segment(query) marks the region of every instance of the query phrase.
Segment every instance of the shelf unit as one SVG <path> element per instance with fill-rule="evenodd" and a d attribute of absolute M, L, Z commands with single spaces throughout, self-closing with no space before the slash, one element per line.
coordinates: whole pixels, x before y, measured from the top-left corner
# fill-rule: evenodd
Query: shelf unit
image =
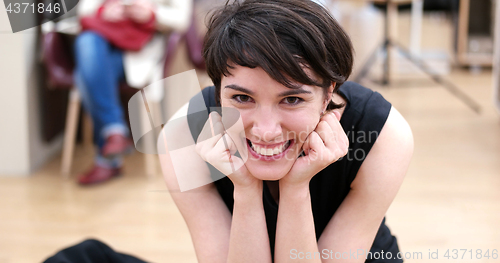
<path fill-rule="evenodd" d="M 494 47 L 493 43 L 494 39 L 494 30 L 495 4 L 496 0 L 460 0 L 457 35 L 456 57 L 459 65 L 466 66 L 492 66 L 493 60 L 493 51 Z"/>

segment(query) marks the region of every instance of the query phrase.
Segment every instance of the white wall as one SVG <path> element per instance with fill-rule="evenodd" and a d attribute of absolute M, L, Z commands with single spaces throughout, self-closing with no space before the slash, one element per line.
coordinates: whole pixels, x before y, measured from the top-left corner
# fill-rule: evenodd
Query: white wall
<path fill-rule="evenodd" d="M 31 29 L 13 34 L 5 10 L 5 6 L 2 1 L 0 8 L 0 126 L 0 176 L 11 175 L 17 176 L 28 175 L 41 166 L 61 148 L 61 137 L 48 144 L 43 142 L 40 135 L 40 123 L 38 99 L 38 84 L 35 75 L 35 58 L 34 54 L 36 39 L 35 30 Z"/>
<path fill-rule="evenodd" d="M 29 173 L 29 159 L 28 124 L 27 115 L 28 117 L 27 95 L 25 69 L 24 50 L 23 46 L 24 40 L 23 34 L 12 34 L 9 23 L 3 2 L 0 8 L 0 114 L 0 174 L 25 174 Z"/>

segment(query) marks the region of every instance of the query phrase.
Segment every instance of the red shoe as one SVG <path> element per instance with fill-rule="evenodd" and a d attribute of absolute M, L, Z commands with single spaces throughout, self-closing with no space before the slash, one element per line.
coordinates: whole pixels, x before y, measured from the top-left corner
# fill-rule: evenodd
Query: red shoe
<path fill-rule="evenodd" d="M 102 156 L 106 158 L 112 158 L 120 156 L 131 153 L 133 149 L 133 144 L 130 139 L 120 134 L 115 134 L 108 137 L 107 136 L 106 142 L 103 147 L 101 151 Z"/>
<path fill-rule="evenodd" d="M 96 165 L 94 165 L 89 171 L 81 175 L 78 179 L 78 183 L 81 185 L 89 185 L 99 183 L 110 180 L 111 179 L 120 175 L 121 173 L 121 168 L 108 168 Z"/>

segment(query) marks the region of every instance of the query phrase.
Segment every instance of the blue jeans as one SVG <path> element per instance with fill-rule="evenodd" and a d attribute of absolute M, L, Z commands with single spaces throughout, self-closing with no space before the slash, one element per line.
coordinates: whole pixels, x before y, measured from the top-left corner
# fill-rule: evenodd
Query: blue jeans
<path fill-rule="evenodd" d="M 85 109 L 90 115 L 93 121 L 94 131 L 94 142 L 99 150 L 96 159 L 96 163 L 102 166 L 113 167 L 121 166 L 121 158 L 117 158 L 112 160 L 103 158 L 100 153 L 107 137 L 111 134 L 121 134 L 125 136 L 129 135 L 128 128 L 125 123 L 123 110 L 119 98 L 119 83 L 124 80 L 123 55 L 122 51 L 114 47 L 105 39 L 96 33 L 89 31 L 85 31 L 76 38 L 75 45 L 75 56 L 76 60 L 75 81 L 82 98 L 83 105 Z"/>

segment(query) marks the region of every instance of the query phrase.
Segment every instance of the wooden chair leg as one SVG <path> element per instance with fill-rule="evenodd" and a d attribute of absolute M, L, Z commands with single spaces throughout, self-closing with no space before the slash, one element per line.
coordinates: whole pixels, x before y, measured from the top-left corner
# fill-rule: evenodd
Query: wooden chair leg
<path fill-rule="evenodd" d="M 414 56 L 420 56 L 421 46 L 421 33 L 423 13 L 423 0 L 412 0 L 411 14 L 411 18 L 410 41 L 410 53 Z"/>
<path fill-rule="evenodd" d="M 158 173 L 158 154 L 144 154 L 145 171 L 148 178 L 155 178 Z M 154 116 L 154 121 L 157 126 L 161 120 L 161 107 L 159 102 L 150 102 L 149 105 L 151 111 Z M 157 140 L 154 141 L 146 142 L 149 149 L 148 152 L 154 152 L 157 146 Z M 148 120 L 143 120 L 143 124 L 145 128 L 148 127 L 152 127 Z"/>
<path fill-rule="evenodd" d="M 390 41 L 394 41 L 397 40 L 398 22 L 398 7 L 396 3 L 392 0 L 387 2 L 387 12 L 386 16 L 387 22 L 387 37 Z M 392 80 L 392 76 L 397 68 L 396 51 L 393 46 L 391 42 L 390 43 L 387 50 L 386 64 L 387 62 L 386 68 L 387 66 L 386 73 L 386 80 L 388 81 Z"/>
<path fill-rule="evenodd" d="M 83 129 L 82 127 L 83 133 L 83 141 L 84 149 L 87 151 L 92 151 L 93 149 L 93 124 L 91 116 L 88 114 L 84 114 L 83 117 Z"/>
<path fill-rule="evenodd" d="M 80 110 L 81 101 L 80 94 L 75 86 L 70 92 L 70 96 L 68 106 L 64 139 L 62 158 L 61 173 L 64 179 L 68 179 L 71 168 L 73 157 L 74 152 L 75 140 L 77 129 L 79 112 Z"/>

